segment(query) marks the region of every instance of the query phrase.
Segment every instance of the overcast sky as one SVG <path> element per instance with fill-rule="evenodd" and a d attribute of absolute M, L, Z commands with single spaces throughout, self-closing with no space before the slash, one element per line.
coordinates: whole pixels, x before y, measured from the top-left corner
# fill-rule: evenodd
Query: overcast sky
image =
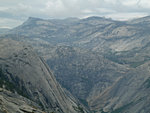
<path fill-rule="evenodd" d="M 36 17 L 49 19 L 52 18 L 58 18 L 77 17 L 82 18 L 90 16 L 103 16 L 118 20 L 125 20 L 133 18 L 141 17 L 145 16 L 150 15 L 150 0 L 0 0 L 0 28 L 11 28 L 16 26 L 20 24 L 24 21 L 29 17 Z"/>

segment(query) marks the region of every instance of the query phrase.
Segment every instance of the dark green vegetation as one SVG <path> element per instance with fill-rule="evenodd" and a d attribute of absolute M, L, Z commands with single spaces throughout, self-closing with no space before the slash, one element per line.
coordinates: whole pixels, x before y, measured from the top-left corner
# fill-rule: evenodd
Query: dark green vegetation
<path fill-rule="evenodd" d="M 73 106 L 74 110 L 78 112 L 79 113 L 85 113 L 83 109 L 79 104 L 77 107 Z"/>
<path fill-rule="evenodd" d="M 14 93 L 16 92 L 21 95 L 27 98 L 29 98 L 29 97 L 24 87 L 23 86 L 21 87 L 20 88 L 19 83 L 18 85 L 16 80 L 16 83 L 14 83 L 10 82 L 8 78 L 4 73 L 2 69 L 0 67 L 0 87 L 10 91 Z M 17 80 L 17 78 L 15 79 Z"/>
<path fill-rule="evenodd" d="M 112 113 L 123 113 L 123 111 L 128 109 L 128 108 L 132 106 L 132 103 L 130 103 L 128 104 L 123 106 L 111 112 Z"/>
<path fill-rule="evenodd" d="M 83 99 L 79 99 L 81 103 L 87 107 L 88 107 L 88 102 L 87 101 Z"/>
<path fill-rule="evenodd" d="M 148 78 L 144 83 L 144 85 L 146 88 L 150 88 L 150 78 Z"/>

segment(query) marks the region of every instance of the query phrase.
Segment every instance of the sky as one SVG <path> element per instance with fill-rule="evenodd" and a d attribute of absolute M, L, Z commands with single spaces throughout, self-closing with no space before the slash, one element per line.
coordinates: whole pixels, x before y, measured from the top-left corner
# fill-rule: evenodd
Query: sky
<path fill-rule="evenodd" d="M 71 17 L 85 18 L 91 16 L 98 16 L 102 17 L 111 18 L 115 20 L 121 20 L 121 21 L 130 19 L 137 18 L 145 16 L 150 15 L 150 0 L 0 0 L 0 28 L 12 28 L 17 26 L 21 24 L 30 17 L 36 17 L 46 19 L 50 19 L 54 18 L 61 19 Z"/>

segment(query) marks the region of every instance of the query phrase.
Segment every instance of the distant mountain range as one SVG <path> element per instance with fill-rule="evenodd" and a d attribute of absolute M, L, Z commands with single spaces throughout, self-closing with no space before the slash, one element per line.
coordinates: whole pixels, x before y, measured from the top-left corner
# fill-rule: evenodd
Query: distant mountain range
<path fill-rule="evenodd" d="M 0 34 L 3 34 L 9 31 L 11 29 L 5 28 L 0 28 Z"/>
<path fill-rule="evenodd" d="M 149 16 L 129 21 L 115 21 L 110 19 L 99 17 L 91 17 L 83 19 L 73 18 L 62 19 L 62 20 L 57 19 L 53 19 L 47 20 L 36 18 L 31 17 L 21 25 L 6 32 L 1 34 L 0 38 L 10 38 L 15 41 L 27 44 L 32 46 L 34 51 L 45 60 L 52 71 L 58 82 L 71 93 L 74 97 L 79 99 L 81 103 L 85 105 L 91 112 L 104 113 L 147 113 L 150 111 L 149 90 L 149 82 L 150 72 L 149 68 L 150 58 L 150 16 Z"/>

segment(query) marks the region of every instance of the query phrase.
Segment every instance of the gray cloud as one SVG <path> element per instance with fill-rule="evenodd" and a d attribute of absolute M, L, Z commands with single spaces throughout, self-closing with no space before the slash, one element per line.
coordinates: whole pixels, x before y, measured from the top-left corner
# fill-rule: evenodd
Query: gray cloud
<path fill-rule="evenodd" d="M 26 20 L 30 16 L 42 18 L 58 18 L 75 17 L 84 18 L 82 17 L 95 16 L 93 15 L 100 16 L 111 17 L 111 18 L 120 20 L 124 20 L 137 17 L 145 16 L 150 14 L 150 1 L 148 0 L 31 0 L 0 0 L 0 27 L 14 27 Z"/>

